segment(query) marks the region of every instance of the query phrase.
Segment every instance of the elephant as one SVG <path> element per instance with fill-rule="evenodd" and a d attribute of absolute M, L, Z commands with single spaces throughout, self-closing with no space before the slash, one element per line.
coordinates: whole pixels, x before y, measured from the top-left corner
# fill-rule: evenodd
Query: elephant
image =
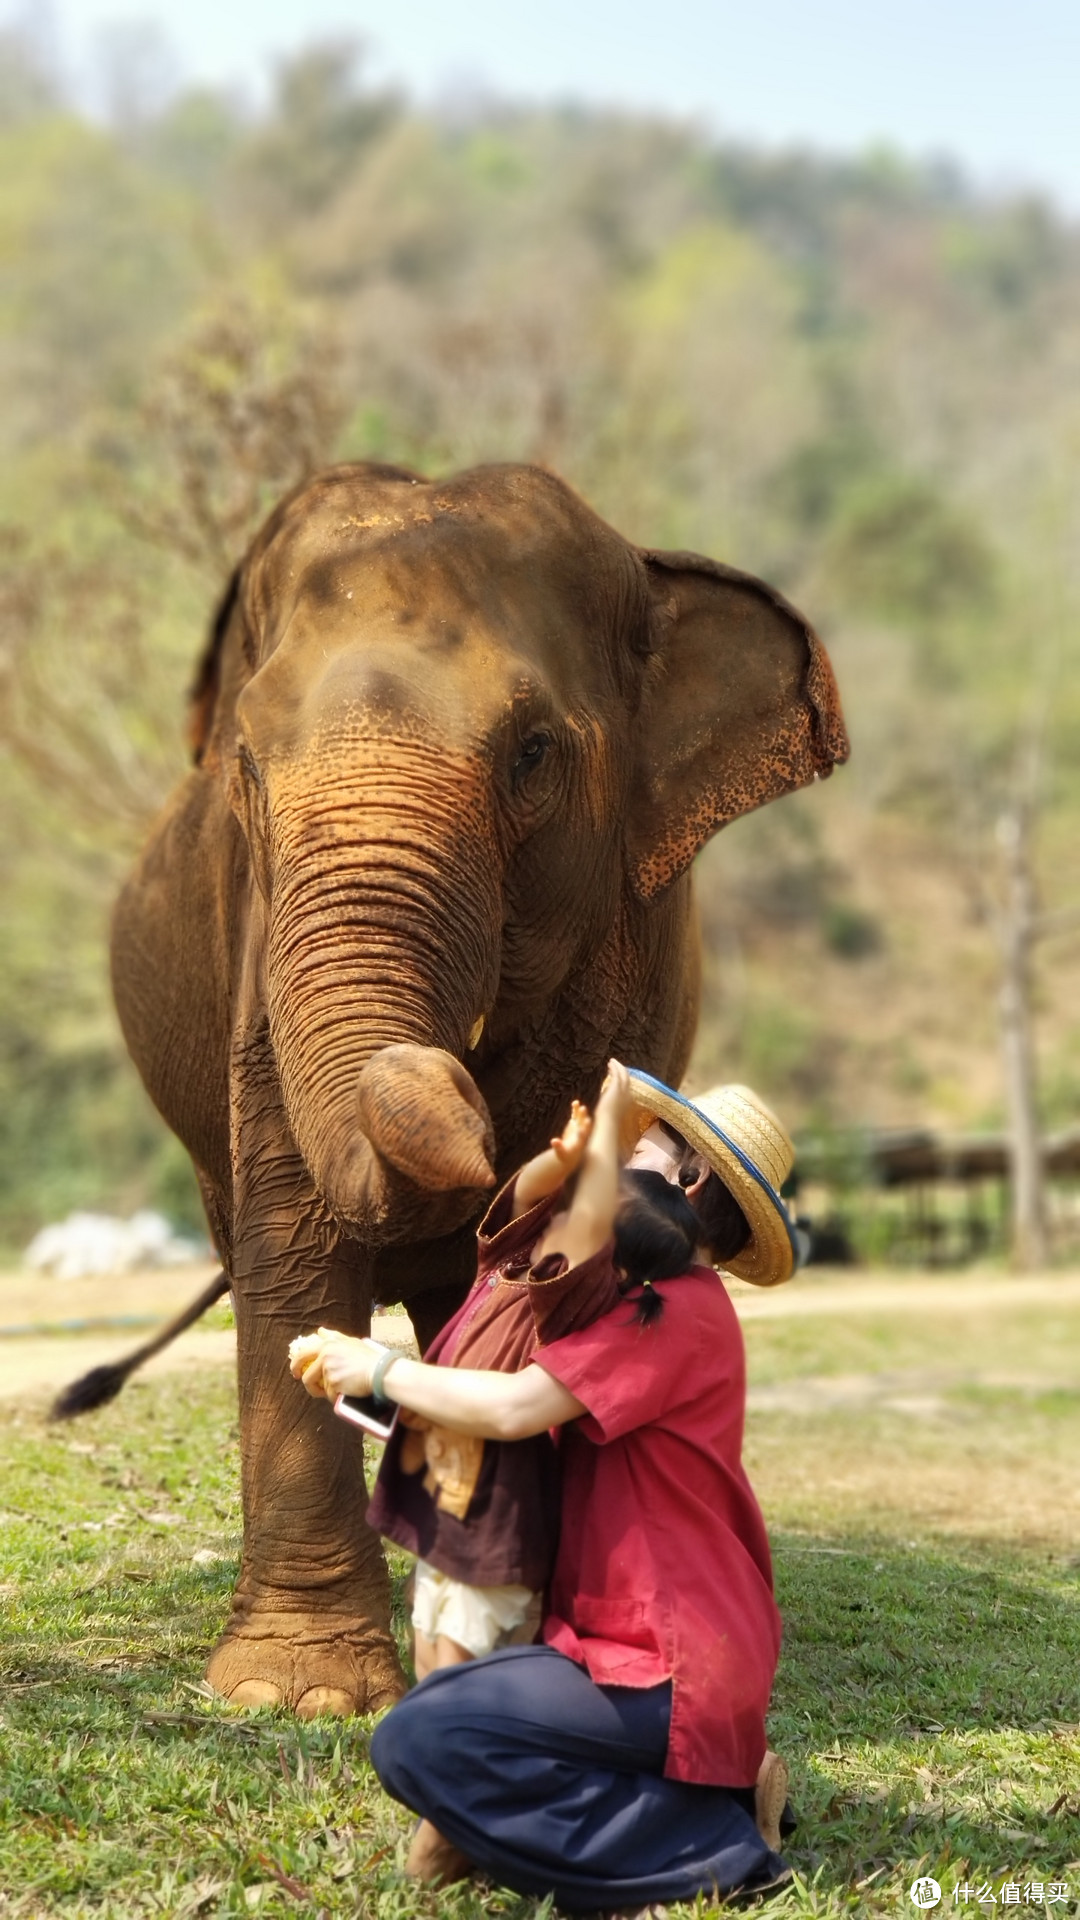
<path fill-rule="evenodd" d="M 647 551 L 624 540 L 548 469 L 502 463 L 431 482 L 395 465 L 341 464 L 300 485 L 274 509 L 229 583 L 198 672 L 190 704 L 192 767 L 160 816 L 114 910 L 113 988 L 125 1040 L 153 1101 L 190 1153 L 236 1306 L 244 1547 L 229 1619 L 206 1667 L 210 1685 L 237 1704 L 285 1703 L 302 1716 L 372 1710 L 400 1696 L 404 1683 L 390 1629 L 389 1586 L 379 1543 L 365 1525 L 366 1490 L 355 1435 L 287 1377 L 287 1342 L 320 1322 L 364 1334 L 373 1302 L 406 1302 L 422 1346 L 455 1308 L 475 1268 L 475 1228 L 494 1186 L 561 1127 L 571 1096 L 594 1099 L 612 1053 L 677 1085 L 696 1029 L 700 967 L 689 866 L 706 839 L 732 818 L 829 773 L 848 748 L 828 655 L 802 616 L 763 581 L 692 553 Z"/>

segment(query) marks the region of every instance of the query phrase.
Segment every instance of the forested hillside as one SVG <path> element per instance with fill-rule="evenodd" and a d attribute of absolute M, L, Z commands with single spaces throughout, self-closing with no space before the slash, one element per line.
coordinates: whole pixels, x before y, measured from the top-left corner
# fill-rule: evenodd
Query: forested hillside
<path fill-rule="evenodd" d="M 694 548 L 768 576 L 806 610 L 830 643 L 851 725 L 853 762 L 830 783 L 731 828 L 699 862 L 709 992 L 693 1078 L 749 1077 L 805 1132 L 896 1121 L 986 1124 L 1001 1114 L 990 903 L 998 882 L 1001 807 L 1034 766 L 1040 884 L 1048 908 L 1080 901 L 1080 543 L 1080 233 L 1038 200 L 982 201 L 952 172 L 918 170 L 885 153 L 855 163 L 718 146 L 692 126 L 594 113 L 465 107 L 438 117 L 370 87 L 348 47 L 317 48 L 282 69 L 272 106 L 255 119 L 224 97 L 189 91 L 153 111 L 128 94 L 107 127 L 81 117 L 25 43 L 0 44 L 0 689 L 4 967 L 0 992 L 0 1240 L 10 1247 L 68 1206 L 157 1203 L 183 1218 L 195 1205 L 184 1158 L 150 1113 L 121 1048 L 106 986 L 105 934 L 110 897 L 150 814 L 184 764 L 183 695 L 217 591 L 267 504 L 301 473 L 331 457 L 380 456 L 436 472 L 488 459 L 536 459 L 557 468 L 620 530 L 645 544 Z M 1080 1115 L 1080 1018 L 1073 1005 L 1078 936 L 1063 933 L 1040 948 L 1040 1036 L 1046 1121 Z"/>

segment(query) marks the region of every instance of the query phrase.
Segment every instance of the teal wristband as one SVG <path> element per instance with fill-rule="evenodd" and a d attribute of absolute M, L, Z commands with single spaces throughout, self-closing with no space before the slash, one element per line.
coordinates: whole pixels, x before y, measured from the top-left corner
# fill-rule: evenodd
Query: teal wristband
<path fill-rule="evenodd" d="M 391 1366 L 402 1357 L 400 1350 L 393 1348 L 385 1348 L 376 1363 L 372 1374 L 371 1391 L 374 1398 L 384 1404 L 389 1404 L 389 1397 L 384 1390 L 385 1378 Z"/>

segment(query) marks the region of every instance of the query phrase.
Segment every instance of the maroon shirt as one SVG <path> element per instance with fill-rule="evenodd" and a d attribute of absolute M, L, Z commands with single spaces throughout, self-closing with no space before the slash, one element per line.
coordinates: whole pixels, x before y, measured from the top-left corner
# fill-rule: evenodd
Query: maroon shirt
<path fill-rule="evenodd" d="M 772 1594 L 771 1564 L 764 1521 L 741 1464 L 745 1395 L 745 1363 L 741 1329 L 723 1283 L 712 1269 L 700 1267 L 663 1284 L 664 1312 L 658 1321 L 643 1327 L 618 1310 L 534 1354 L 533 1359 L 587 1406 L 587 1414 L 562 1429 L 563 1524 L 542 1639 L 586 1667 L 596 1683 L 637 1687 L 673 1680 L 673 1707 L 666 1776 L 714 1785 L 752 1786 L 765 1751 L 765 1719 L 780 1643 L 780 1619 Z"/>
<path fill-rule="evenodd" d="M 405 1472 L 402 1461 L 406 1430 L 399 1423 L 385 1448 L 367 1516 L 370 1525 L 449 1576 L 475 1586 L 520 1585 L 537 1592 L 546 1586 L 554 1563 L 560 1520 L 559 1455 L 549 1433 L 514 1442 L 485 1441 L 479 1476 L 463 1519 L 439 1507 L 424 1485 L 423 1471 Z M 510 1181 L 493 1203 L 478 1232 L 478 1278 L 461 1308 L 436 1337 L 423 1358 L 435 1364 L 513 1372 L 531 1363 L 540 1341 L 556 1338 L 606 1312 L 619 1297 L 609 1245 L 590 1260 L 570 1269 L 562 1256 L 550 1255 L 533 1269 L 532 1252 L 566 1197 L 562 1188 L 517 1218 L 511 1218 L 515 1181 Z"/>

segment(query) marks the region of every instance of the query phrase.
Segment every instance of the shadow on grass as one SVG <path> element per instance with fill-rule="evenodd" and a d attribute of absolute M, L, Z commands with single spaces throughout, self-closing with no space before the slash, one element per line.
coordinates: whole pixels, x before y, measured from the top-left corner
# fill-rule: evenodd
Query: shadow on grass
<path fill-rule="evenodd" d="M 896 1540 L 825 1540 L 781 1534 L 773 1538 L 778 1595 L 785 1626 L 777 1709 L 810 1725 L 816 1738 L 890 1739 L 948 1727 L 1041 1729 L 1080 1718 L 1080 1570 L 969 1552 L 898 1547 Z"/>
<path fill-rule="evenodd" d="M 774 1539 L 778 1594 L 785 1622 L 784 1647 L 771 1718 L 771 1738 L 793 1765 L 793 1789 L 800 1825 L 787 1857 L 824 1894 L 880 1877 L 884 1887 L 914 1873 L 920 1860 L 949 1887 L 973 1877 L 1048 1880 L 1073 1867 L 1073 1895 L 1080 1894 L 1080 1738 L 1080 1582 L 1074 1569 L 983 1554 L 976 1546 L 899 1548 L 894 1540 L 835 1540 L 779 1534 Z"/>

